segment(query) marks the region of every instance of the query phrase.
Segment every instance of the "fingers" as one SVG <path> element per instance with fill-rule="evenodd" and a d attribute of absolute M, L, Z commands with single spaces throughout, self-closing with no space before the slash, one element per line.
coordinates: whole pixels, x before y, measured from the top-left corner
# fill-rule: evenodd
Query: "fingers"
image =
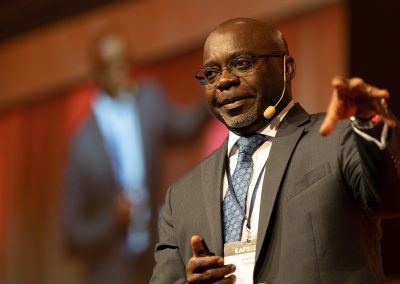
<path fill-rule="evenodd" d="M 198 257 L 193 256 L 189 261 L 186 268 L 187 279 L 188 283 L 234 283 L 234 279 L 232 276 L 225 280 L 225 276 L 226 276 L 234 272 L 237 268 L 232 264 L 224 265 L 224 261 L 222 257 L 218 256 L 214 256 Z M 216 282 L 220 280 L 222 282 Z"/>
<path fill-rule="evenodd" d="M 377 98 L 381 99 L 382 98 L 387 99 L 391 96 L 388 91 L 384 89 L 381 89 L 366 83 L 363 79 L 356 77 L 348 79 L 341 77 L 335 77 L 332 81 L 332 86 L 342 94 L 346 92 L 351 96 L 363 96 L 370 99 Z"/>
<path fill-rule="evenodd" d="M 364 88 L 364 93 L 371 99 L 388 99 L 390 96 L 389 92 L 385 89 L 380 89 L 371 85 L 365 85 Z"/>
<path fill-rule="evenodd" d="M 235 283 L 236 281 L 236 276 L 233 274 L 230 275 L 222 280 L 216 282 L 214 283 L 221 284 L 228 284 Z"/>
<path fill-rule="evenodd" d="M 338 93 L 337 89 L 336 91 L 335 89 L 332 95 L 330 103 L 329 103 L 326 116 L 320 128 L 320 135 L 325 136 L 330 135 L 328 134 L 332 133 L 336 126 L 337 121 L 340 119 L 339 112 L 338 107 L 339 109 Z"/>
<path fill-rule="evenodd" d="M 320 128 L 320 133 L 322 136 L 326 136 L 333 132 L 336 126 L 336 124 L 339 120 L 348 118 L 356 112 L 355 104 L 353 103 L 354 99 L 354 93 L 357 92 L 360 87 L 363 83 L 362 79 L 357 78 L 349 79 L 344 78 L 340 77 L 335 77 L 332 81 L 333 90 L 331 99 L 329 103 L 326 116 Z"/>
<path fill-rule="evenodd" d="M 388 91 L 368 84 L 358 77 L 348 79 L 340 77 L 336 77 L 331 81 L 334 88 L 330 102 L 328 106 L 326 117 L 320 128 L 320 134 L 323 136 L 329 135 L 335 128 L 337 122 L 342 119 L 347 119 L 351 116 L 356 116 L 363 119 L 373 119 L 378 122 L 383 120 L 387 123 L 389 127 L 396 127 L 396 122 L 388 110 L 386 102 L 390 95 Z"/>
<path fill-rule="evenodd" d="M 186 269 L 188 274 L 203 274 L 212 272 L 217 268 L 222 268 L 225 266 L 228 269 L 230 268 L 224 265 L 224 261 L 222 257 L 218 256 L 202 257 L 195 257 L 193 256 L 188 262 Z"/>
<path fill-rule="evenodd" d="M 365 96 L 369 98 L 369 100 L 373 106 L 376 116 L 373 119 L 377 121 L 377 123 L 383 119 L 387 125 L 392 128 L 396 126 L 395 120 L 392 116 L 388 110 L 388 106 L 386 101 L 390 96 L 389 92 L 385 89 L 381 89 L 366 83 L 360 78 L 355 78 L 349 80 L 350 89 L 356 89 L 362 92 Z M 356 115 L 359 116 L 359 114 Z"/>
<path fill-rule="evenodd" d="M 349 89 L 349 80 L 345 78 L 337 76 L 338 77 L 334 77 L 332 81 L 332 85 L 334 88 L 335 89 L 344 91 Z"/>
<path fill-rule="evenodd" d="M 379 123 L 382 119 L 388 126 L 388 127 L 392 128 L 396 127 L 397 124 L 396 121 L 392 115 L 388 110 L 388 108 L 386 100 L 382 98 L 383 99 L 375 99 L 374 98 L 373 103 L 377 112 L 377 117 L 374 119 L 376 120 L 375 124 Z"/>
<path fill-rule="evenodd" d="M 221 283 L 235 283 L 231 282 L 233 278 L 230 274 L 234 272 L 236 268 L 233 264 L 223 265 L 223 258 L 216 256 L 211 256 L 209 257 L 197 257 L 199 258 L 192 257 L 189 261 L 187 267 L 187 279 L 188 283 L 214 283 L 221 280 Z M 227 276 L 228 274 L 230 278 L 227 280 L 225 280 L 225 276 Z"/>

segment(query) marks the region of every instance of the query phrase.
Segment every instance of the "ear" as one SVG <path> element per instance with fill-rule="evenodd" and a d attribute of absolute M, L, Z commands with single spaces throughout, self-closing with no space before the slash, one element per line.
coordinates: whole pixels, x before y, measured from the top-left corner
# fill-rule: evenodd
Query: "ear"
<path fill-rule="evenodd" d="M 296 70 L 296 66 L 294 58 L 291 56 L 287 55 L 286 58 L 286 79 L 287 81 L 291 81 L 295 76 Z"/>

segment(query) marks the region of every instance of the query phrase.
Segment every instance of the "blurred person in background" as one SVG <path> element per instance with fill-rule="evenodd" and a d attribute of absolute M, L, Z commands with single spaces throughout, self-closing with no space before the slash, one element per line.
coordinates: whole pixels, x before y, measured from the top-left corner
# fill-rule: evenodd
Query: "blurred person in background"
<path fill-rule="evenodd" d="M 136 82 L 130 78 L 131 65 L 125 40 L 118 34 L 107 30 L 95 38 L 91 51 L 94 79 L 99 88 L 92 102 L 90 115 L 80 126 L 71 143 L 68 166 L 65 202 L 65 238 L 68 249 L 84 260 L 87 271 L 87 283 L 113 283 L 117 284 L 134 283 L 148 283 L 152 267 L 152 253 L 157 221 L 156 186 L 158 169 L 157 163 L 164 145 L 167 141 L 186 141 L 194 137 L 209 116 L 206 106 L 199 104 L 182 109 L 170 103 L 160 87 L 153 81 Z"/>

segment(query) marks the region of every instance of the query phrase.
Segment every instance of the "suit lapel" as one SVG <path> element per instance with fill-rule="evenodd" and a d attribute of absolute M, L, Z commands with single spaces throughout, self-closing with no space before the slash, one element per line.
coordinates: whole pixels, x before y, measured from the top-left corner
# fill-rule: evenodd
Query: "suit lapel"
<path fill-rule="evenodd" d="M 289 112 L 279 127 L 276 137 L 274 138 L 270 153 L 267 162 L 263 184 L 263 188 L 261 198 L 261 202 L 257 240 L 256 259 L 256 268 L 259 254 L 262 247 L 269 244 L 264 244 L 266 234 L 271 218 L 272 213 L 278 192 L 287 166 L 294 149 L 304 130 L 303 124 L 309 120 L 309 116 L 297 103 Z"/>
<path fill-rule="evenodd" d="M 214 249 L 215 255 L 223 255 L 222 223 L 221 208 L 221 191 L 223 182 L 224 170 L 224 165 L 227 149 L 227 138 L 220 148 L 219 147 L 213 155 L 204 162 L 201 170 L 202 180 L 202 190 L 204 199 L 204 203 L 211 237 L 209 241 L 210 248 Z"/>

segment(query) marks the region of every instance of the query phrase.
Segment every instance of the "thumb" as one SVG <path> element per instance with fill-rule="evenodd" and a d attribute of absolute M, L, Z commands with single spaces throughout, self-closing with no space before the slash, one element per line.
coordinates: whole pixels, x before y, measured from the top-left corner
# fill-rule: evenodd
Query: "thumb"
<path fill-rule="evenodd" d="M 202 238 L 198 235 L 193 235 L 191 238 L 191 244 L 194 256 L 198 257 L 203 250 L 203 247 L 201 243 Z"/>

